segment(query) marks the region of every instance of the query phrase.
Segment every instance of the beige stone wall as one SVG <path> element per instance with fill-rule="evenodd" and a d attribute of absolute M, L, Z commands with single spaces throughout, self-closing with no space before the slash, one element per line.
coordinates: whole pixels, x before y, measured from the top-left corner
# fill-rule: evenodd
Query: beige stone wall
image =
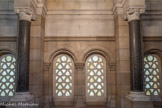
<path fill-rule="evenodd" d="M 48 15 L 46 16 L 45 33 L 45 37 L 110 37 L 114 36 L 114 20 L 113 15 L 107 12 L 103 11 L 101 11 L 101 13 L 97 11 L 85 12 L 87 11 L 70 11 L 70 13 L 69 15 L 69 11 L 64 11 L 63 14 L 60 10 L 60 12 L 56 13 L 53 15 Z"/>
<path fill-rule="evenodd" d="M 73 10 L 71 9 L 76 10 L 88 10 L 86 9 L 90 10 L 88 9 L 93 10 L 104 10 L 102 9 L 106 10 L 104 9 L 108 10 L 112 10 L 113 6 L 113 0 L 47 0 L 47 7 L 49 11 L 54 10 Z"/>
<path fill-rule="evenodd" d="M 44 29 L 45 22 L 44 18 L 42 16 L 38 16 L 36 20 L 37 21 L 32 21 L 31 27 L 31 31 L 30 46 L 30 83 L 29 81 L 30 86 L 29 86 L 31 94 L 34 95 L 35 102 L 39 104 L 41 108 L 43 107 L 43 55 L 44 45 L 43 41 L 44 35 L 44 31 L 45 27 Z"/>
<path fill-rule="evenodd" d="M 116 108 L 125 108 L 125 96 L 129 94 L 130 88 L 130 60 L 129 43 L 129 33 L 128 22 L 124 21 L 123 17 L 120 15 L 118 15 L 115 19 L 116 38 L 116 87 L 117 87 L 116 91 L 117 99 L 117 103 L 118 107 Z"/>
<path fill-rule="evenodd" d="M 78 98 L 85 102 L 85 72 L 84 67 L 85 61 L 85 57 L 90 51 L 98 52 L 98 50 L 106 54 L 107 64 L 107 98 L 110 98 L 106 100 L 108 101 L 109 99 L 109 106 L 116 104 L 115 101 L 115 88 L 116 90 L 115 83 L 115 71 L 113 67 L 115 63 L 115 43 L 114 39 L 112 39 L 105 41 L 104 40 L 98 41 L 97 39 L 93 40 L 86 40 L 86 38 L 81 40 L 74 39 L 76 40 L 74 41 L 70 40 L 73 38 L 64 38 L 64 39 L 57 41 L 50 39 L 52 40 L 45 40 L 44 55 L 44 80 L 44 107 L 47 108 L 49 107 L 49 103 L 51 103 L 52 105 L 53 100 L 51 100 L 53 93 L 52 95 L 53 89 L 53 71 L 52 66 L 53 56 L 59 52 L 65 53 L 66 51 L 71 52 L 71 53 L 74 57 L 74 61 L 75 67 L 76 69 L 74 73 L 75 73 L 75 86 L 74 84 L 75 90 L 75 97 L 74 104 Z M 84 66 L 79 68 L 79 65 Z"/>

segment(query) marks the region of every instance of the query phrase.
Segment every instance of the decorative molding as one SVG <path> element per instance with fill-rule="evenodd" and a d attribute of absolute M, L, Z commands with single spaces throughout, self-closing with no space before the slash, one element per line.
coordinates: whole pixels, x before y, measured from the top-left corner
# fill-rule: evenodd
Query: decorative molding
<path fill-rule="evenodd" d="M 83 63 L 75 63 L 75 65 L 76 69 L 81 70 L 83 70 L 85 64 Z"/>
<path fill-rule="evenodd" d="M 44 66 L 44 71 L 49 71 L 51 66 L 51 64 L 49 63 L 45 63 Z"/>
<path fill-rule="evenodd" d="M 28 92 L 16 92 L 14 96 L 11 98 L 10 102 L 34 102 L 34 96 L 32 95 Z"/>
<path fill-rule="evenodd" d="M 9 37 L 5 36 L 7 37 L 2 36 L 4 37 L 0 37 L 0 42 L 5 42 L 3 41 L 8 42 L 16 42 L 17 40 L 17 36 Z"/>
<path fill-rule="evenodd" d="M 115 37 L 102 37 L 98 36 L 100 37 L 45 37 L 44 40 L 45 42 L 54 41 L 115 41 Z"/>
<path fill-rule="evenodd" d="M 151 101 L 151 100 L 150 96 L 146 96 L 145 93 L 146 92 L 134 92 L 130 91 L 130 93 L 127 97 L 126 95 L 126 98 L 132 101 L 139 101 L 137 102 L 142 101 Z"/>
<path fill-rule="evenodd" d="M 87 9 L 83 10 L 52 10 L 54 11 L 50 10 L 47 11 L 47 15 L 111 15 L 114 13 L 112 11 L 106 10 L 92 10 Z"/>
<path fill-rule="evenodd" d="M 140 8 L 136 7 L 134 8 L 128 8 L 124 13 L 124 19 L 127 20 L 128 20 L 128 22 L 135 20 L 140 20 L 140 14 L 144 13 L 145 12 L 145 8 L 139 7 Z"/>
<path fill-rule="evenodd" d="M 145 37 L 144 35 L 143 40 L 144 42 L 149 41 L 162 41 L 162 35 L 160 38 L 160 36 L 148 37 L 150 36 Z"/>
<path fill-rule="evenodd" d="M 19 16 L 20 20 L 24 20 L 32 22 L 31 21 L 31 20 L 35 20 L 36 16 L 36 13 L 30 8 L 15 8 L 15 11 L 18 15 L 19 13 Z"/>
<path fill-rule="evenodd" d="M 116 67 L 115 63 L 110 63 L 110 71 L 115 71 L 116 69 Z"/>

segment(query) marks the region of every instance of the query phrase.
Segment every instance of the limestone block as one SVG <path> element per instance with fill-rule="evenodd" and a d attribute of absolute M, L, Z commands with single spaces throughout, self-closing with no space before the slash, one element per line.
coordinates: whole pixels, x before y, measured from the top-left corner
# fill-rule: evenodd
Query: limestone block
<path fill-rule="evenodd" d="M 142 24 L 142 35 L 144 36 L 162 36 L 161 33 L 162 35 L 162 32 L 160 28 L 162 24 L 162 21 L 158 20 L 153 20 L 155 21 L 143 21 Z"/>
<path fill-rule="evenodd" d="M 129 27 L 127 26 L 119 26 L 119 37 L 129 37 Z"/>
<path fill-rule="evenodd" d="M 87 20 L 89 19 L 85 20 L 84 19 L 82 20 L 72 20 L 68 19 L 70 20 L 47 20 L 46 22 L 45 37 L 51 37 L 53 36 L 58 37 L 62 36 L 60 37 L 65 37 L 72 36 L 70 37 L 87 36 L 91 37 L 96 36 L 114 36 L 114 24 L 113 20 Z M 110 26 L 107 26 L 108 25 Z"/>
<path fill-rule="evenodd" d="M 41 46 L 42 42 L 41 44 L 41 38 L 39 37 L 33 37 L 35 38 L 30 38 L 30 48 L 33 49 L 41 49 L 42 47 Z"/>
<path fill-rule="evenodd" d="M 125 85 L 129 85 L 130 83 L 130 73 L 118 73 L 116 77 L 117 83 L 118 84 L 122 84 L 120 85 L 124 84 Z"/>
<path fill-rule="evenodd" d="M 31 49 L 30 52 L 30 60 L 40 61 L 41 59 L 42 54 L 41 56 L 41 50 L 39 49 Z"/>
<path fill-rule="evenodd" d="M 30 33 L 31 37 L 41 37 L 41 27 L 39 26 L 31 26 L 31 27 L 30 31 L 31 29 Z"/>
<path fill-rule="evenodd" d="M 10 2 L 6 1 L 0 1 L 0 10 L 8 10 L 8 3 Z"/>
<path fill-rule="evenodd" d="M 3 19 L 0 19 L 0 36 L 17 36 L 17 21 L 15 16 L 15 19 L 7 19 L 9 20 L 5 19 L 7 20 Z M 2 14 L 0 17 L 4 18 L 3 17 Z M 10 17 L 9 15 L 8 17 Z"/>
<path fill-rule="evenodd" d="M 120 56 L 117 56 L 117 60 L 130 60 L 130 54 L 129 49 L 125 49 L 127 48 L 123 49 L 120 49 L 115 52 Z"/>
<path fill-rule="evenodd" d="M 81 3 L 80 1 L 80 9 L 97 9 L 97 3 L 95 2 L 90 1 L 92 2 L 85 1 L 87 2 L 82 1 Z"/>
<path fill-rule="evenodd" d="M 116 65 L 117 67 L 117 71 L 116 69 L 117 73 L 130 73 L 130 61 L 126 60 L 119 60 L 121 61 L 117 61 Z"/>
<path fill-rule="evenodd" d="M 129 48 L 129 37 L 121 38 L 120 37 L 117 39 L 119 44 L 119 48 Z"/>

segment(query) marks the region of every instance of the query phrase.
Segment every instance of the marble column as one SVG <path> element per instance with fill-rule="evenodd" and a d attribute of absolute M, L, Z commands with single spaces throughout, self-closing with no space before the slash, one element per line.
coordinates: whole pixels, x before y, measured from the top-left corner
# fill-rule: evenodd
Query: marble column
<path fill-rule="evenodd" d="M 31 10 L 29 9 L 18 9 L 14 10 L 19 14 L 19 31 L 18 44 L 18 48 L 17 65 L 17 76 L 16 91 L 15 95 L 11 100 L 11 101 L 20 102 L 27 102 L 32 101 L 33 97 L 29 92 L 29 62 L 30 46 L 30 28 L 31 20 L 33 16 L 33 14 Z"/>
<path fill-rule="evenodd" d="M 142 39 L 140 29 L 140 14 L 143 12 L 142 9 L 138 8 L 136 9 L 132 8 L 134 9 L 129 9 L 127 12 L 127 16 L 129 24 L 129 31 L 130 49 L 130 58 L 131 76 L 131 89 L 130 93 L 127 97 L 128 100 L 126 105 L 127 107 L 125 108 L 152 108 L 153 106 L 151 100 L 150 102 L 150 97 L 146 96 L 145 93 L 144 91 L 143 93 L 143 66 L 142 43 Z"/>
<path fill-rule="evenodd" d="M 140 33 L 140 18 L 133 19 L 133 18 L 131 19 L 130 17 L 129 22 L 129 28 L 130 50 L 130 56 L 131 78 L 131 91 L 135 91 L 139 92 L 143 91 L 143 68 L 142 64 L 143 66 L 142 53 L 142 39 Z"/>

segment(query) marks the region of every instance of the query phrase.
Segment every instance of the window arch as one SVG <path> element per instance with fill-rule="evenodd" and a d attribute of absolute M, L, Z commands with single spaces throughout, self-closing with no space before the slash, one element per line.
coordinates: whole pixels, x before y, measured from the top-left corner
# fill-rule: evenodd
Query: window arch
<path fill-rule="evenodd" d="M 16 74 L 15 76 L 16 72 L 16 58 L 11 54 L 4 54 L 6 55 L 2 55 L 0 58 L 0 100 L 5 101 L 6 101 L 10 98 L 8 97 L 12 97 L 14 95 L 15 89 L 15 78 Z"/>
<path fill-rule="evenodd" d="M 54 59 L 53 67 L 54 71 L 52 72 L 54 72 L 53 76 L 54 80 L 54 98 L 58 99 L 73 98 L 74 94 L 74 64 L 72 58 L 70 56 L 63 54 L 59 55 Z"/>
<path fill-rule="evenodd" d="M 105 58 L 98 54 L 95 54 L 91 55 L 91 56 L 87 58 L 86 63 L 86 99 L 92 101 L 90 100 L 95 101 L 96 99 L 105 100 L 106 98 L 106 62 Z"/>
<path fill-rule="evenodd" d="M 161 69 L 161 65 L 160 60 L 158 56 L 154 54 L 148 54 L 150 55 L 146 55 L 144 58 L 144 88 L 146 95 L 150 96 L 154 98 L 155 97 L 159 97 L 160 95 L 161 90 L 160 89 L 160 77 L 161 77 L 160 73 Z"/>

